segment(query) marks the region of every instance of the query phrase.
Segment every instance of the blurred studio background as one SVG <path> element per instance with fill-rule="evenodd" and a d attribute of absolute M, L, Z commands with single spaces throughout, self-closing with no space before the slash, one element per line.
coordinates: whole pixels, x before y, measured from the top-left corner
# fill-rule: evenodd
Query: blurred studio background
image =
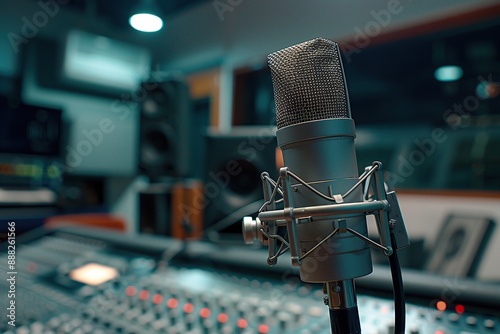
<path fill-rule="evenodd" d="M 320 36 L 340 42 L 352 109 L 357 128 L 356 146 L 360 171 L 377 159 L 385 165 L 387 186 L 396 189 L 412 245 L 402 259 L 403 265 L 433 272 L 500 281 L 500 230 L 496 227 L 500 218 L 500 4 L 489 0 L 390 1 L 354 2 L 350 1 L 176 0 L 5 0 L 0 2 L 0 231 L 4 239 L 8 221 L 15 221 L 18 235 L 42 225 L 57 226 L 66 224 L 97 225 L 131 234 L 158 234 L 184 239 L 200 239 L 242 243 L 240 221 L 242 216 L 254 214 L 262 204 L 261 171 L 276 175 L 275 111 L 272 84 L 265 57 L 276 50 Z M 163 20 L 161 27 L 150 26 L 156 21 L 147 18 L 145 32 L 134 29 L 128 19 L 146 5 Z"/>

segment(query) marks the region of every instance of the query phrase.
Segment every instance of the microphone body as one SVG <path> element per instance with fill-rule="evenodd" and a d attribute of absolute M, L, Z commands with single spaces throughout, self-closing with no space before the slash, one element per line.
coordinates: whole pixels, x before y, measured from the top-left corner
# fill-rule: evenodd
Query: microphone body
<path fill-rule="evenodd" d="M 271 71 L 276 105 L 277 133 L 278 145 L 282 151 L 285 166 L 308 184 L 323 194 L 336 195 L 346 193 L 358 180 L 358 169 L 354 145 L 355 131 L 354 122 L 351 118 L 347 87 L 339 49 L 336 43 L 327 39 L 317 38 L 276 52 L 268 56 L 268 61 Z M 367 275 L 373 271 L 369 246 L 364 241 L 349 233 L 339 233 L 330 238 L 317 249 L 308 254 L 314 246 L 343 224 L 363 235 L 367 235 L 366 219 L 364 213 L 354 213 L 317 218 L 302 219 L 297 222 L 296 235 L 298 242 L 298 253 L 305 256 L 300 266 L 301 280 L 308 282 L 324 282 L 345 280 Z M 292 184 L 293 192 L 293 207 L 301 207 L 327 205 L 333 203 L 319 196 L 300 184 Z M 340 202 L 362 202 L 362 191 L 358 188 Z"/>
<path fill-rule="evenodd" d="M 278 145 L 282 151 L 285 165 L 295 174 L 321 193 L 332 195 L 345 193 L 358 182 L 358 169 L 354 145 L 355 129 L 353 120 L 349 118 L 335 118 L 318 120 L 287 126 L 278 130 L 277 135 Z M 300 270 L 301 280 L 312 283 L 346 280 L 368 275 L 372 272 L 372 265 L 369 245 L 352 234 L 340 233 L 330 238 L 317 249 L 308 255 L 301 261 Z M 347 226 L 366 236 L 367 234 L 366 216 L 362 213 L 353 213 L 326 217 L 314 217 L 299 220 L 297 226 L 297 237 L 299 245 L 299 254 L 304 255 L 336 228 L 339 228 L 339 220 L 345 220 Z M 294 207 L 303 207 L 325 205 L 332 203 L 318 196 L 301 184 L 292 184 L 293 192 Z M 347 197 L 342 200 L 346 203 L 362 201 L 362 190 L 358 188 Z"/>

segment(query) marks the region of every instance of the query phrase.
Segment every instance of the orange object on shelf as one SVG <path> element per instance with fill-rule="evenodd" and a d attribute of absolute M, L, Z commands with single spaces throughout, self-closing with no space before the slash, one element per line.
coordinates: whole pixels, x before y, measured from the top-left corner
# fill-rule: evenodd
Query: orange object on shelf
<path fill-rule="evenodd" d="M 44 225 L 49 228 L 54 228 L 66 226 L 75 226 L 73 225 L 95 227 L 122 231 L 126 231 L 126 222 L 124 218 L 119 216 L 109 214 L 99 213 L 85 213 L 81 214 L 77 214 L 59 215 L 50 217 L 46 219 Z"/>
<path fill-rule="evenodd" d="M 174 238 L 195 240 L 201 238 L 203 231 L 203 185 L 201 182 L 192 180 L 193 181 L 188 181 L 176 183 L 172 189 L 172 195 L 173 193 L 171 208 L 172 211 L 171 216 L 172 223 L 171 228 L 171 234 Z"/>

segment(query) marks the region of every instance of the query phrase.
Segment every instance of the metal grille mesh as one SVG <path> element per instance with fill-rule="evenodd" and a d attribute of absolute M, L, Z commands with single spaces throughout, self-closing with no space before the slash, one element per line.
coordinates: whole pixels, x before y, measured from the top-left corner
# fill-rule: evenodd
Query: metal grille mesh
<path fill-rule="evenodd" d="M 268 56 L 268 63 L 271 70 L 275 97 L 277 127 L 279 128 L 309 121 L 333 118 L 350 118 L 347 94 L 338 45 L 333 41 L 321 38 L 317 38 L 310 41 L 298 44 L 273 53 Z"/>

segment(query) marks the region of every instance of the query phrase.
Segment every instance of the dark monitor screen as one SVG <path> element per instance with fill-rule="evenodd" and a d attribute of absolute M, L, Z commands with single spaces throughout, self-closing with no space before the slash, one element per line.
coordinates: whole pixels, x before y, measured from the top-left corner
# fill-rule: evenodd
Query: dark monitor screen
<path fill-rule="evenodd" d="M 61 110 L 19 103 L 13 103 L 8 98 L 0 97 L 0 153 L 48 156 L 56 157 L 60 155 L 61 137 Z"/>

